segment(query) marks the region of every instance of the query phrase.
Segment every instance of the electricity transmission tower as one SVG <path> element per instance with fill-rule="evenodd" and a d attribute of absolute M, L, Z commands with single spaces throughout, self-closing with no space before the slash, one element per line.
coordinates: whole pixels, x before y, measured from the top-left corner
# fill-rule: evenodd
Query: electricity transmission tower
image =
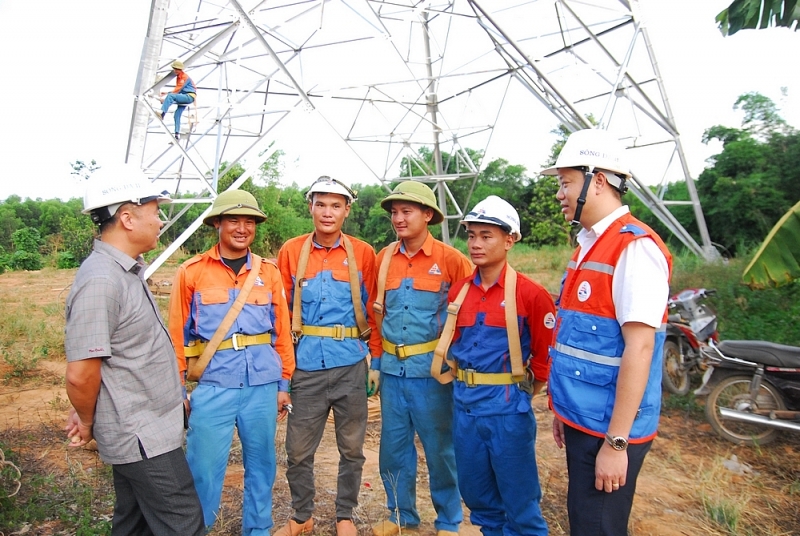
<path fill-rule="evenodd" d="M 502 111 L 523 123 L 563 124 L 571 131 L 592 126 L 590 118 L 625 142 L 634 161 L 631 189 L 690 250 L 708 259 L 715 256 L 653 50 L 635 0 L 270 0 L 152 0 L 150 19 L 139 68 L 127 157 L 178 198 L 167 210 L 168 227 L 196 203 L 210 204 L 217 194 L 217 180 L 234 164 L 246 164 L 246 172 L 233 183 L 232 188 L 255 176 L 297 114 L 319 114 L 385 187 L 399 179 L 401 172 L 434 186 L 447 219 L 461 218 L 469 199 L 456 199 L 449 186 L 455 180 L 471 180 L 470 195 L 482 166 L 479 156 L 489 147 Z M 197 86 L 197 101 L 185 112 L 180 141 L 172 137 L 172 115 L 161 122 L 158 96 L 174 84 L 169 63 L 180 58 Z M 687 182 L 700 243 L 679 224 L 663 200 L 640 180 L 667 182 L 683 179 Z M 201 225 L 202 215 L 150 266 L 150 274 Z M 511 111 L 504 108 L 508 94 L 521 88 L 527 97 Z M 530 139 L 530 145 L 553 143 L 548 139 Z M 449 239 L 445 220 L 442 238 Z"/>

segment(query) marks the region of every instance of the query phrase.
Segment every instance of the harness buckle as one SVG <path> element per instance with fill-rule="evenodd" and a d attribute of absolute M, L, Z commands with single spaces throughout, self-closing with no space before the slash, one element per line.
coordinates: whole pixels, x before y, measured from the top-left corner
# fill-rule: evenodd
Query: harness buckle
<path fill-rule="evenodd" d="M 366 342 L 369 341 L 370 336 L 372 331 L 372 328 L 367 328 L 367 329 L 360 333 L 358 338 L 362 341 Z"/>
<path fill-rule="evenodd" d="M 475 382 L 474 374 L 476 373 L 476 369 L 459 369 L 463 371 L 465 385 L 469 388 L 473 388 L 477 386 Z"/>
<path fill-rule="evenodd" d="M 238 333 L 234 333 L 231 337 L 232 348 L 237 351 L 241 350 L 245 347 L 243 346 L 239 346 L 238 339 L 238 338 L 240 334 Z"/>
<path fill-rule="evenodd" d="M 406 355 L 405 350 L 405 343 L 403 343 L 395 345 L 395 354 L 398 359 L 407 359 L 408 356 Z"/>
<path fill-rule="evenodd" d="M 337 324 L 333 326 L 334 332 L 334 334 L 332 338 L 337 341 L 343 341 L 345 337 L 345 326 L 342 324 Z"/>
<path fill-rule="evenodd" d="M 292 331 L 291 334 L 292 341 L 295 346 L 298 344 L 300 339 L 302 335 L 302 331 L 298 332 Z"/>

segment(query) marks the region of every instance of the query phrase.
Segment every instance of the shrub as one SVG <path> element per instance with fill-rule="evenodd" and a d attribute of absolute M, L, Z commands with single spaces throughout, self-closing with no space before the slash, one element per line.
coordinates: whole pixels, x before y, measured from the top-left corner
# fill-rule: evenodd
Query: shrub
<path fill-rule="evenodd" d="M 38 252 L 16 251 L 11 255 L 9 265 L 12 270 L 26 270 L 30 271 L 41 270 L 43 266 L 42 256 Z"/>

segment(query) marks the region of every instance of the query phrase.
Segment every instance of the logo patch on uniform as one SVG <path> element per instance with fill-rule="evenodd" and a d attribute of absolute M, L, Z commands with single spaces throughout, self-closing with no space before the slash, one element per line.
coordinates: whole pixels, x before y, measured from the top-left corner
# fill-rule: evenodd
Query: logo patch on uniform
<path fill-rule="evenodd" d="M 260 276 L 257 276 L 254 282 L 254 286 L 264 286 L 264 283 Z"/>
<path fill-rule="evenodd" d="M 504 300 L 500 303 L 500 307 L 503 307 L 504 309 L 505 305 L 505 300 Z"/>
<path fill-rule="evenodd" d="M 441 275 L 441 271 L 439 267 L 438 268 L 438 264 L 434 263 L 434 265 L 430 268 L 431 269 L 427 272 L 432 275 Z"/>
<path fill-rule="evenodd" d="M 345 258 L 342 264 L 345 266 L 348 266 L 348 263 L 347 258 Z"/>
<path fill-rule="evenodd" d="M 548 329 L 553 329 L 555 325 L 555 317 L 553 313 L 548 312 L 545 316 L 544 319 L 544 326 Z"/>
<path fill-rule="evenodd" d="M 592 290 L 591 286 L 588 281 L 583 281 L 579 286 L 577 292 L 577 297 L 580 302 L 584 302 L 590 298 Z"/>

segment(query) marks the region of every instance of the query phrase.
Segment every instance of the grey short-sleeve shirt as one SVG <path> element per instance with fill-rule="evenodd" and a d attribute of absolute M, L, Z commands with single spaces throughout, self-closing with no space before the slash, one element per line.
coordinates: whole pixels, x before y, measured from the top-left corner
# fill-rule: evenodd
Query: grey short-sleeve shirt
<path fill-rule="evenodd" d="M 139 444 L 149 459 L 181 447 L 183 439 L 183 396 L 173 347 L 154 300 L 143 278 L 145 266 L 142 260 L 136 260 L 107 244 L 95 240 L 93 253 L 80 266 L 66 302 L 65 350 L 69 362 L 90 358 L 102 358 L 101 385 L 95 412 L 93 431 L 102 461 L 111 464 L 124 464 L 142 460 Z"/>

